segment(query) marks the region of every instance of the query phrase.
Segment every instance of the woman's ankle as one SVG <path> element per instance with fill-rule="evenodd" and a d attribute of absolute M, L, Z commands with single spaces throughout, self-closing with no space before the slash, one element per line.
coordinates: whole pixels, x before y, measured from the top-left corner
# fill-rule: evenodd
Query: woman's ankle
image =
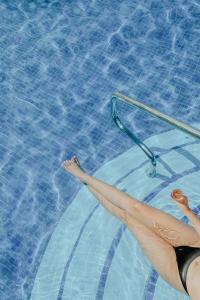
<path fill-rule="evenodd" d="M 85 178 L 87 175 L 84 170 L 79 177 L 78 175 L 78 179 L 85 185 L 88 185 L 85 179 Z"/>

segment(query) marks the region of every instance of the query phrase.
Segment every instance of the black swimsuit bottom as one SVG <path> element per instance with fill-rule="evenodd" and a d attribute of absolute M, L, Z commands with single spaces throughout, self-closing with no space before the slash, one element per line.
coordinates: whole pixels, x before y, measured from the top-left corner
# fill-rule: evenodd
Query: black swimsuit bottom
<path fill-rule="evenodd" d="M 187 273 L 189 266 L 196 257 L 200 256 L 200 248 L 193 247 L 187 246 L 180 246 L 178 247 L 174 247 L 176 255 L 179 272 L 182 283 L 187 293 L 188 293 L 188 291 L 186 285 L 186 279 Z"/>

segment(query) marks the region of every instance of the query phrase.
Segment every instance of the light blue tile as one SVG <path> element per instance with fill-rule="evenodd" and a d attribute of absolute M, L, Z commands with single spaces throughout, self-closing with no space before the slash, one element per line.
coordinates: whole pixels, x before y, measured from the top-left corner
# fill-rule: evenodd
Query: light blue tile
<path fill-rule="evenodd" d="M 168 153 L 163 155 L 162 158 L 176 173 L 180 173 L 186 170 L 194 167 L 195 166 L 191 161 L 184 157 L 176 151 L 174 150 L 172 150 L 172 151 Z"/>

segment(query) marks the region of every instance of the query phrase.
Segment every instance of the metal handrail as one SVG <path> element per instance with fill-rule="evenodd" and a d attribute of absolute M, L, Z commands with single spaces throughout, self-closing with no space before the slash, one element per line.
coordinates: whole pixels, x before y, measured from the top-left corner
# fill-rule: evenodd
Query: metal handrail
<path fill-rule="evenodd" d="M 112 102 L 112 117 L 117 126 L 129 136 L 145 153 L 151 161 L 152 167 L 149 171 L 148 175 L 152 177 L 154 177 L 156 173 L 156 159 L 154 154 L 144 143 L 140 141 L 140 139 L 135 136 L 130 130 L 125 127 L 119 118 L 117 114 L 116 108 L 116 104 L 117 100 L 120 100 L 131 105 L 146 111 L 154 116 L 155 116 L 161 119 L 178 128 L 183 131 L 188 133 L 195 137 L 200 138 L 200 130 L 197 129 L 173 118 L 167 115 L 162 113 L 155 109 L 139 102 L 124 95 L 120 93 L 114 93 L 111 98 Z"/>

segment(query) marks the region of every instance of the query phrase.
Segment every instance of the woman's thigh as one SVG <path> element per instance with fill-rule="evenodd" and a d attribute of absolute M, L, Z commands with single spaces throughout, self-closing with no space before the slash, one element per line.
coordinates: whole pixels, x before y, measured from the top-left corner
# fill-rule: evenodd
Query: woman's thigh
<path fill-rule="evenodd" d="M 126 220 L 126 224 L 128 228 L 133 234 L 139 243 L 144 253 L 147 257 L 154 268 L 165 281 L 173 287 L 187 295 L 185 291 L 180 278 L 177 265 L 176 256 L 174 248 L 167 242 L 165 241 L 153 231 L 137 220 L 129 216 L 127 216 Z"/>
<path fill-rule="evenodd" d="M 137 209 L 134 213 L 133 217 L 135 217 L 147 227 L 153 231 L 163 239 L 171 245 L 175 247 L 176 246 L 184 245 L 193 246 L 197 245 L 199 242 L 199 237 L 197 233 L 193 227 L 189 225 L 185 224 L 171 215 L 159 209 L 143 203 L 140 203 Z"/>

